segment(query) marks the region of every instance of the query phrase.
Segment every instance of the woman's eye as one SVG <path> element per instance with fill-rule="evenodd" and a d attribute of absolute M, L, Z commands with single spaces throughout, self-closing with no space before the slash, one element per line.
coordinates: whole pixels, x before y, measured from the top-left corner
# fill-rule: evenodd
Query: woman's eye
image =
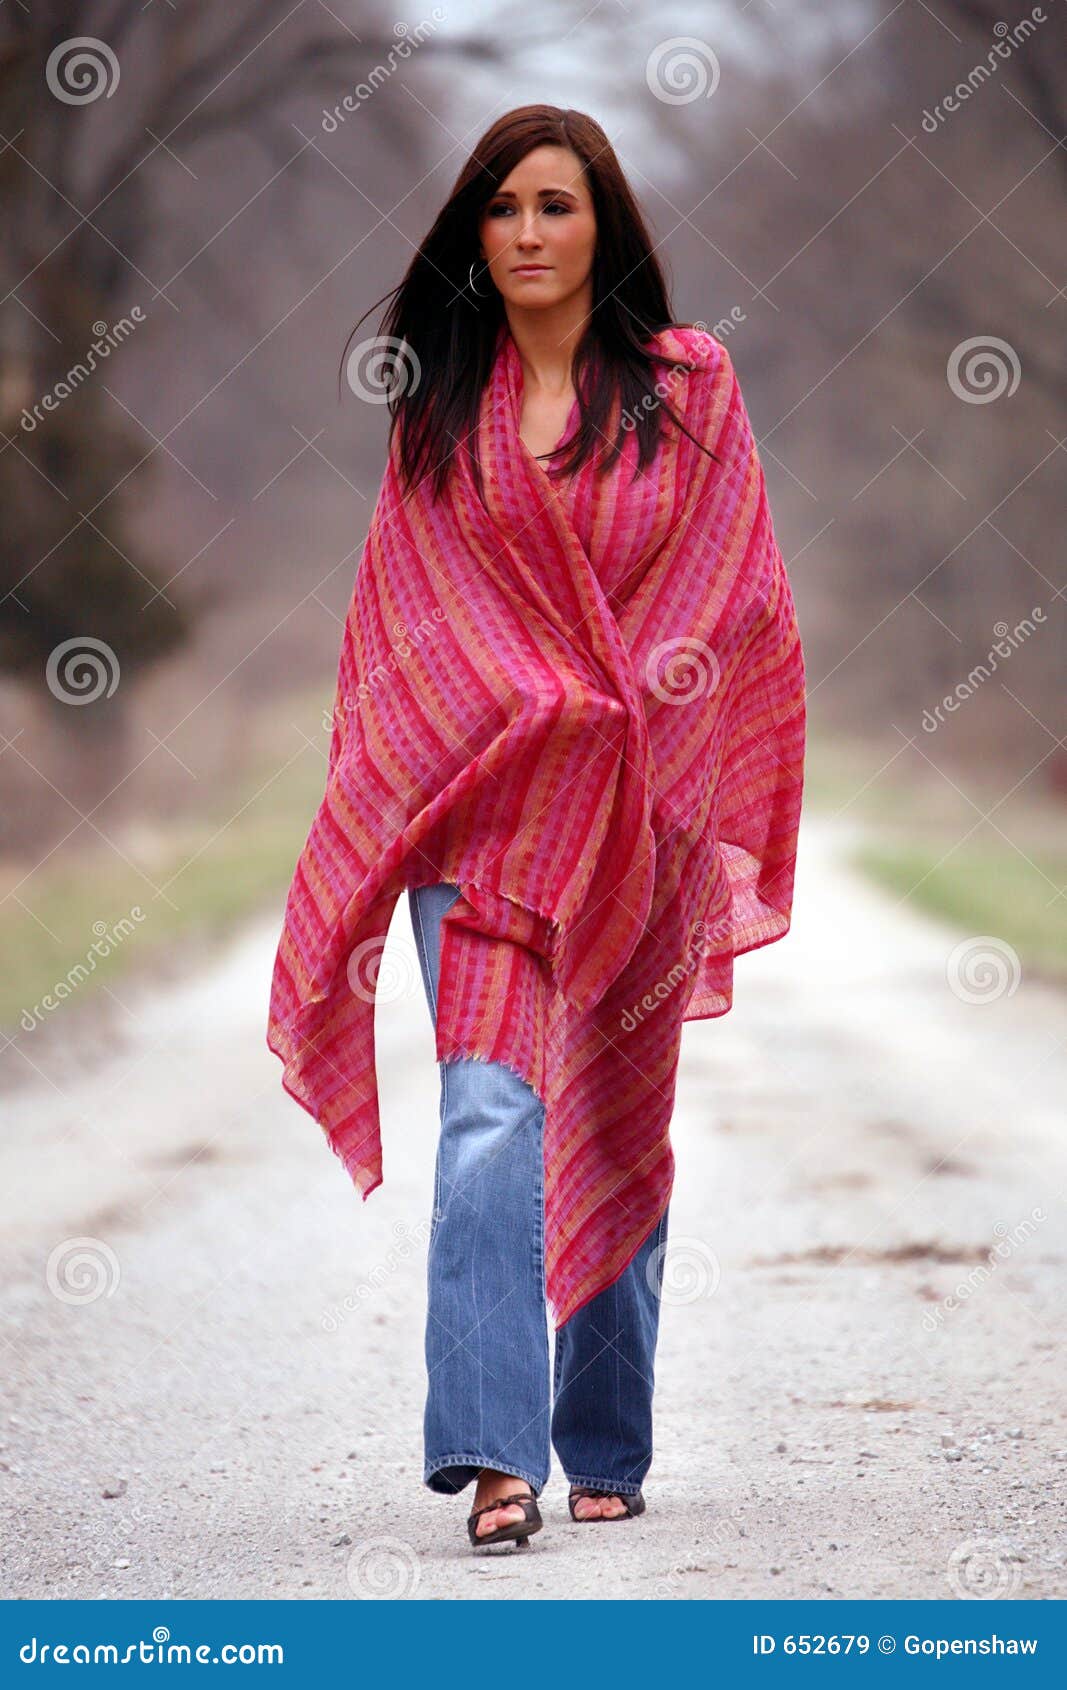
<path fill-rule="evenodd" d="M 513 208 L 508 205 L 501 203 L 490 207 L 488 213 L 489 217 L 495 217 L 499 214 L 510 212 Z M 569 212 L 569 208 L 561 202 L 549 202 L 543 209 L 547 211 L 557 211 L 565 214 Z"/>

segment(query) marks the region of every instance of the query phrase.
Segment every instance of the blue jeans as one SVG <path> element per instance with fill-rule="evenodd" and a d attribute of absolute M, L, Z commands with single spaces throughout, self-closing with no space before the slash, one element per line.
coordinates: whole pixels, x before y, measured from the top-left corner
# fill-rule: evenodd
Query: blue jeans
<path fill-rule="evenodd" d="M 504 1064 L 469 1058 L 441 1061 L 440 1123 L 428 1259 L 428 1304 L 425 1347 L 428 1383 L 424 1422 L 424 1482 L 432 1491 L 455 1494 L 487 1467 L 523 1478 L 538 1495 L 549 1477 L 551 1441 L 569 1482 L 627 1495 L 638 1492 L 652 1462 L 652 1400 L 667 1213 L 653 1229 L 622 1276 L 581 1308 L 556 1332 L 551 1401 L 544 1258 L 544 1105 L 531 1087 Z M 436 1025 L 441 917 L 459 894 L 458 886 L 444 882 L 408 890 L 412 925 L 432 1020 Z"/>

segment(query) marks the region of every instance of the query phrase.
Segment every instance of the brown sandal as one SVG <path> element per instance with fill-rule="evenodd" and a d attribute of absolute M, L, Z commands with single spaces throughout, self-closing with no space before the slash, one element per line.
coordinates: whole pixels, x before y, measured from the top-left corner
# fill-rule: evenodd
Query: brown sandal
<path fill-rule="evenodd" d="M 568 1499 L 571 1518 L 579 1523 L 619 1520 L 629 1517 L 636 1517 L 645 1511 L 646 1503 L 641 1491 L 633 1495 L 624 1494 L 596 1489 L 592 1487 L 576 1486 L 571 1488 Z M 575 1502 L 581 1498 L 602 1498 L 607 1496 L 615 1497 L 624 1504 L 626 1512 L 618 1515 L 592 1515 L 584 1517 L 577 1516 L 575 1512 Z"/>
<path fill-rule="evenodd" d="M 514 1541 L 520 1548 L 531 1535 L 542 1528 L 543 1522 L 536 1497 L 531 1493 L 519 1493 L 500 1498 L 473 1511 L 468 1518 L 468 1532 L 473 1548 L 501 1542 Z M 509 1522 L 480 1537 L 476 1529 L 476 1521 L 481 1514 L 516 1504 L 521 1505 L 525 1516 L 524 1520 Z"/>

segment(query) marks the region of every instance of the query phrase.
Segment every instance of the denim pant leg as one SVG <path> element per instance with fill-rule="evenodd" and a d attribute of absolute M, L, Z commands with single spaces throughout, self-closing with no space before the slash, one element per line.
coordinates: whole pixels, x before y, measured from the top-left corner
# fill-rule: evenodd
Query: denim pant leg
<path fill-rule="evenodd" d="M 462 1490 L 486 1466 L 523 1478 L 538 1495 L 549 1473 L 550 1371 L 544 1273 L 543 1106 L 534 1090 L 505 1065 L 463 1057 L 441 1063 L 441 1120 L 428 1257 L 428 1303 L 425 1347 L 428 1385 L 424 1422 L 424 1484 L 446 1495 Z M 441 917 L 459 894 L 459 888 L 446 882 L 409 890 L 412 925 L 432 1020 L 436 1026 Z"/>
<path fill-rule="evenodd" d="M 551 1440 L 569 1482 L 622 1494 L 637 1494 L 653 1460 L 652 1403 L 668 1208 L 621 1277 L 585 1304 L 556 1332 Z"/>

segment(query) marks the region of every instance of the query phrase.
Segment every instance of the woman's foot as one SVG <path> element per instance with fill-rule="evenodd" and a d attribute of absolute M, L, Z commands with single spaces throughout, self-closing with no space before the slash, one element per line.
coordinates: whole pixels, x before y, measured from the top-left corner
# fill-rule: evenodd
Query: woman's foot
<path fill-rule="evenodd" d="M 615 1518 L 627 1512 L 626 1506 L 618 1495 L 606 1495 L 601 1497 L 581 1497 L 576 1500 L 574 1506 L 575 1517 L 581 1520 L 596 1518 Z"/>
<path fill-rule="evenodd" d="M 517 1494 L 534 1495 L 527 1481 L 495 1469 L 483 1469 L 478 1478 L 472 1511 L 485 1507 L 498 1497 Z M 500 1527 L 525 1519 L 524 1510 L 515 1503 L 498 1509 L 489 1509 L 475 1521 L 476 1536 L 483 1537 Z"/>
<path fill-rule="evenodd" d="M 571 1483 L 568 1503 L 572 1518 L 579 1521 L 604 1519 L 633 1518 L 645 1512 L 646 1504 L 642 1491 L 624 1495 L 595 1487 Z"/>

